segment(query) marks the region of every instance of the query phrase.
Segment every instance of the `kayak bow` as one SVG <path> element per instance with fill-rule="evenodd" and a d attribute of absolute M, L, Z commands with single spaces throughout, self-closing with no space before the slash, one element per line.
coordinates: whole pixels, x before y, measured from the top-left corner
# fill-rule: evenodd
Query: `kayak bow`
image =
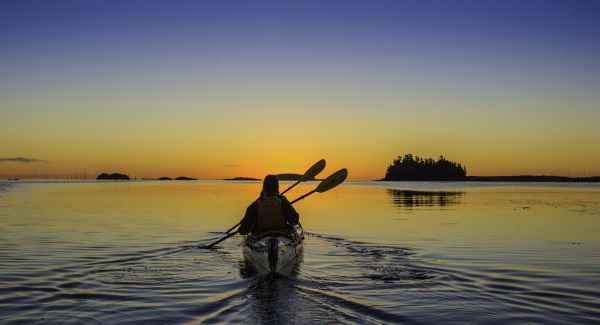
<path fill-rule="evenodd" d="M 295 225 L 292 232 L 271 232 L 262 234 L 257 236 L 253 235 L 248 235 L 244 237 L 243 248 L 243 253 L 246 260 L 256 266 L 258 270 L 272 274 L 285 272 L 291 270 L 292 266 L 300 259 L 303 250 L 304 234 L 300 225 Z"/>

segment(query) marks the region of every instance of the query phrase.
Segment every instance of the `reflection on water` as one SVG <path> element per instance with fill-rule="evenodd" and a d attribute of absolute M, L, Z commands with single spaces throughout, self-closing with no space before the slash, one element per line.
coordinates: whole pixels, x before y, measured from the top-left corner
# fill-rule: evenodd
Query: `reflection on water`
<path fill-rule="evenodd" d="M 15 183 L 13 182 L 4 182 L 0 181 L 0 197 L 2 197 L 4 193 L 2 192 L 6 192 L 10 190 L 14 187 Z"/>
<path fill-rule="evenodd" d="M 435 272 L 420 264 L 412 257 L 414 253 L 408 248 L 392 246 L 376 245 L 313 233 L 307 233 L 306 243 L 311 249 L 311 255 L 304 263 L 300 263 L 292 274 L 279 276 L 273 281 L 267 275 L 257 276 L 244 293 L 246 320 L 251 323 L 299 324 L 308 322 L 315 323 L 382 323 L 414 321 L 400 311 L 389 311 L 377 307 L 381 297 L 397 293 L 393 286 L 414 285 L 418 283 L 424 284 L 436 278 Z M 247 272 L 248 264 L 240 261 L 240 271 Z"/>
<path fill-rule="evenodd" d="M 421 207 L 443 207 L 451 205 L 456 205 L 461 203 L 461 199 L 465 192 L 453 191 L 452 192 L 446 191 L 417 191 L 409 190 L 387 189 L 387 193 L 392 199 L 393 204 L 399 208 L 410 209 Z"/>
<path fill-rule="evenodd" d="M 83 324 L 282 323 L 358 323 L 365 324 L 412 323 L 599 323 L 600 315 L 600 220 L 595 212 L 600 210 L 600 188 L 530 187 L 459 188 L 438 192 L 431 182 L 428 191 L 406 190 L 395 192 L 379 186 L 346 185 L 324 194 L 317 194 L 296 204 L 306 231 L 304 258 L 291 273 L 272 280 L 253 271 L 243 258 L 240 236 L 227 240 L 212 250 L 198 249 L 196 244 L 211 242 L 238 221 L 248 203 L 256 197 L 261 183 L 246 184 L 207 182 L 54 183 L 25 183 L 7 186 L 0 182 L 0 324 Z M 300 185 L 288 196 L 292 199 L 314 188 L 314 183 Z"/>
<path fill-rule="evenodd" d="M 280 276 L 273 280 L 266 278 L 262 278 L 258 281 L 247 288 L 246 297 L 246 305 L 248 318 L 245 321 L 249 323 L 268 324 L 277 324 L 302 323 L 303 311 L 303 302 L 293 277 Z"/>

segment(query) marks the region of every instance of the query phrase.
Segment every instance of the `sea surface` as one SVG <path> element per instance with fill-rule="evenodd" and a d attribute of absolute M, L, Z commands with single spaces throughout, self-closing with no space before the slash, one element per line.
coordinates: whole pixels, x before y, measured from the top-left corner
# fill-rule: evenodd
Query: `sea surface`
<path fill-rule="evenodd" d="M 295 204 L 307 235 L 303 258 L 291 273 L 272 279 L 249 271 L 240 249 L 241 236 L 233 237 L 211 250 L 197 248 L 222 236 L 223 232 L 240 220 L 248 204 L 258 196 L 260 182 L 191 181 L 73 182 L 0 181 L 0 324 L 182 324 L 211 323 L 302 324 L 327 323 L 388 324 L 392 323 L 577 324 L 600 323 L 600 184 L 417 182 L 387 182 L 347 183 L 326 193 L 313 195 Z M 317 187 L 315 182 L 296 187 L 288 196 L 291 200 Z"/>

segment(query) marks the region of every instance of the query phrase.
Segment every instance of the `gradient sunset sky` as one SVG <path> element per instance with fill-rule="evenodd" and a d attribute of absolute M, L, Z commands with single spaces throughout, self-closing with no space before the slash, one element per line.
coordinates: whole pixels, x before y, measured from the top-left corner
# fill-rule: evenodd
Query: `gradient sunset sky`
<path fill-rule="evenodd" d="M 549 174 L 579 176 L 600 175 L 600 1 L 162 1 L 0 1 L 0 9 L 0 176 L 13 174 L 118 171 L 137 177 L 186 176 L 217 178 L 240 176 L 263 177 L 266 173 L 302 172 L 321 157 L 329 161 L 324 175 L 347 166 L 351 181 L 381 178 L 394 157 L 407 153 L 430 157 L 444 156 L 467 165 L 469 175 Z M 15 157 L 39 159 L 47 162 L 26 162 Z"/>

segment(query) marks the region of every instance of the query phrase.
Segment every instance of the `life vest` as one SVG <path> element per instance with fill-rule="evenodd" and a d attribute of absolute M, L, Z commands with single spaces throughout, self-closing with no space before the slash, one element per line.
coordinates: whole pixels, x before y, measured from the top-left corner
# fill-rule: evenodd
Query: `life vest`
<path fill-rule="evenodd" d="M 259 233 L 270 231 L 280 231 L 285 229 L 285 216 L 283 210 L 281 199 L 276 195 L 261 196 L 258 201 L 257 224 L 256 231 Z"/>

